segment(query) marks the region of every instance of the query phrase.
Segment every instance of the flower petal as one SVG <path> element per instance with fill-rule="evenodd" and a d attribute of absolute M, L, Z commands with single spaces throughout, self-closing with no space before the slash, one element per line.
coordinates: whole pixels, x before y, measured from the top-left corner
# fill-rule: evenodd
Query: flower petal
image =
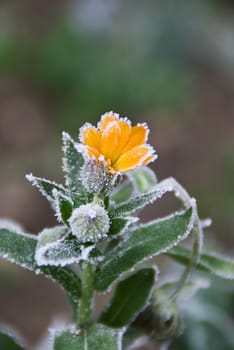
<path fill-rule="evenodd" d="M 129 140 L 123 150 L 123 152 L 126 152 L 137 146 L 145 144 L 146 140 L 147 142 L 148 134 L 148 129 L 146 125 L 147 124 L 140 124 L 133 127 L 132 126 L 131 134 Z"/>
<path fill-rule="evenodd" d="M 100 132 L 94 127 L 90 125 L 91 126 L 87 125 L 89 126 L 86 126 L 81 129 L 80 136 L 83 143 L 91 147 L 96 148 L 98 149 L 100 145 L 100 141 L 101 137 Z"/>
<path fill-rule="evenodd" d="M 115 151 L 114 156 L 112 160 L 112 163 L 116 161 L 123 152 L 123 150 L 129 140 L 131 133 L 131 127 L 130 123 L 127 119 L 125 120 L 120 120 L 118 121 L 118 125 L 120 129 L 120 136 L 118 141 L 118 145 Z"/>
<path fill-rule="evenodd" d="M 105 130 L 109 123 L 113 122 L 114 121 L 118 121 L 119 119 L 119 115 L 116 113 L 110 112 L 108 112 L 103 115 L 102 114 L 101 120 L 98 125 L 98 127 L 102 133 Z"/>
<path fill-rule="evenodd" d="M 108 123 L 106 127 L 103 131 L 101 137 L 100 151 L 102 155 L 104 155 L 105 159 L 109 159 L 111 161 L 116 158 L 118 153 L 119 141 L 121 137 L 121 128 L 119 125 L 119 121 L 113 121 L 109 123 Z"/>
<path fill-rule="evenodd" d="M 154 149 L 147 145 L 142 145 L 133 148 L 127 152 L 122 155 L 112 166 L 112 168 L 116 171 L 120 171 L 120 172 L 124 171 L 128 171 L 133 169 L 144 164 L 144 165 L 151 161 L 154 156 Z"/>
<path fill-rule="evenodd" d="M 96 149 L 92 147 L 86 145 L 85 148 L 85 152 L 87 153 L 88 157 L 97 159 L 98 160 L 101 155 L 99 151 L 99 150 Z"/>

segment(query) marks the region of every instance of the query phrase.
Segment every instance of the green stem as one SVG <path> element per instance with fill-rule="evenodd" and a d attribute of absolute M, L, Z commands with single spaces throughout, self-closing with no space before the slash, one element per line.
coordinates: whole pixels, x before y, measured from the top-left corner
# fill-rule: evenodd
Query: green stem
<path fill-rule="evenodd" d="M 93 265 L 89 262 L 85 260 L 82 264 L 81 288 L 81 298 L 79 302 L 78 313 L 77 322 L 80 328 L 81 327 L 85 327 L 89 325 L 93 322 L 93 306 L 94 286 L 95 270 Z"/>
<path fill-rule="evenodd" d="M 200 222 L 199 217 L 197 217 L 194 228 L 194 240 L 192 254 L 191 258 L 180 279 L 177 285 L 176 289 L 172 294 L 170 298 L 171 300 L 175 300 L 178 296 L 183 287 L 189 278 L 190 275 L 193 269 L 196 265 L 199 259 L 200 254 L 202 245 L 203 234 L 202 229 Z"/>

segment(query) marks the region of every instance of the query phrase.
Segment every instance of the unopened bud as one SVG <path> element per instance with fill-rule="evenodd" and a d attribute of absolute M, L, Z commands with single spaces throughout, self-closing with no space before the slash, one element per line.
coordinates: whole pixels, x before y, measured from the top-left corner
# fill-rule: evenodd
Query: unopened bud
<path fill-rule="evenodd" d="M 116 178 L 116 174 L 111 173 L 107 167 L 105 161 L 101 159 L 97 161 L 96 159 L 87 159 L 84 165 L 81 170 L 81 178 L 83 185 L 87 191 L 87 192 L 95 194 L 99 194 L 102 193 L 106 195 L 110 193 L 112 190 L 114 186 Z"/>
<path fill-rule="evenodd" d="M 74 209 L 74 210 L 69 220 L 70 225 L 72 232 L 72 234 L 76 236 L 81 243 L 91 242 L 94 243 L 102 240 L 106 238 L 110 227 L 110 221 L 106 211 L 103 207 L 97 204 L 91 203 L 90 204 L 82 205 L 78 208 Z"/>
<path fill-rule="evenodd" d="M 178 308 L 174 301 L 169 300 L 167 296 L 162 294 L 161 291 L 156 290 L 152 295 L 151 302 L 142 313 L 140 313 L 133 323 L 133 327 L 140 329 L 144 329 L 144 332 L 150 336 L 152 340 L 161 341 L 168 340 L 173 338 L 178 335 L 181 331 L 181 320 Z"/>

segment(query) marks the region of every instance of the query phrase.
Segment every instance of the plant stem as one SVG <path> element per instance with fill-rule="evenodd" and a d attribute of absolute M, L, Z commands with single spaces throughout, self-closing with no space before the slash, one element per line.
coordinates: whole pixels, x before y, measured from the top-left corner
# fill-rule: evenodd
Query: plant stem
<path fill-rule="evenodd" d="M 87 261 L 83 261 L 82 265 L 81 288 L 81 298 L 79 303 L 78 312 L 77 322 L 80 328 L 81 327 L 85 327 L 89 325 L 93 322 L 93 304 L 94 288 L 94 284 L 95 272 L 94 265 Z"/>
<path fill-rule="evenodd" d="M 199 259 L 200 254 L 202 245 L 203 235 L 202 228 L 200 222 L 199 217 L 197 216 L 194 228 L 194 240 L 192 254 L 191 258 L 179 281 L 175 291 L 174 292 L 169 299 L 173 300 L 177 298 L 184 285 L 187 281 L 193 269 L 196 265 Z"/>

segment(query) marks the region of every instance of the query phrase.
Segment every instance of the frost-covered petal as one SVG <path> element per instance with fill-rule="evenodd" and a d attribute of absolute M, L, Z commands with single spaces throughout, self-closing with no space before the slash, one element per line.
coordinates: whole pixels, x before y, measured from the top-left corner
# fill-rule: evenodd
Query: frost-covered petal
<path fill-rule="evenodd" d="M 98 160 L 101 155 L 99 151 L 99 150 L 89 146 L 85 146 L 85 151 L 88 156 L 88 157 L 92 158 L 96 158 Z"/>
<path fill-rule="evenodd" d="M 101 154 L 107 159 L 110 159 L 111 162 L 114 159 L 118 156 L 118 149 L 121 138 L 121 128 L 118 121 L 111 121 L 102 132 L 100 150 Z"/>
<path fill-rule="evenodd" d="M 119 115 L 116 113 L 110 112 L 106 112 L 108 113 L 103 114 L 101 118 L 101 120 L 98 125 L 99 130 L 102 132 L 103 132 L 108 125 L 110 123 L 114 121 L 118 121 L 119 119 Z"/>
<path fill-rule="evenodd" d="M 127 152 L 122 155 L 112 166 L 115 171 L 128 171 L 142 165 L 146 165 L 145 160 L 147 159 L 151 159 L 151 157 L 154 157 L 153 153 L 154 153 L 153 149 L 149 146 L 148 145 L 144 145 L 142 146 L 138 146 L 133 148 Z"/>
<path fill-rule="evenodd" d="M 130 120 L 126 117 L 121 119 L 118 113 L 108 112 L 103 115 L 100 122 L 98 124 L 97 129 L 90 124 L 86 124 L 81 130 L 81 136 L 80 138 L 86 154 L 88 158 L 93 158 L 97 160 L 97 165 L 100 166 L 100 158 L 104 161 L 108 172 L 112 174 L 131 170 L 139 166 L 146 165 L 150 162 L 156 159 L 155 151 L 146 143 L 147 141 L 149 131 L 146 124 L 139 124 L 133 127 L 132 126 Z"/>
<path fill-rule="evenodd" d="M 124 146 L 123 152 L 126 152 L 135 147 L 141 145 L 145 144 L 146 140 L 147 141 L 149 130 L 148 132 L 148 128 L 146 124 L 141 124 L 134 126 L 131 130 L 131 134 L 129 139 L 125 147 Z"/>
<path fill-rule="evenodd" d="M 131 133 L 131 126 L 129 121 L 127 120 L 120 120 L 118 123 L 118 125 L 120 129 L 120 137 L 118 142 L 118 146 L 115 151 L 115 155 L 112 160 L 113 163 L 119 157 L 129 140 Z"/>
<path fill-rule="evenodd" d="M 91 147 L 96 148 L 98 149 L 100 145 L 100 133 L 96 128 L 89 124 L 86 124 L 82 129 L 81 127 L 80 137 L 83 143 Z"/>

